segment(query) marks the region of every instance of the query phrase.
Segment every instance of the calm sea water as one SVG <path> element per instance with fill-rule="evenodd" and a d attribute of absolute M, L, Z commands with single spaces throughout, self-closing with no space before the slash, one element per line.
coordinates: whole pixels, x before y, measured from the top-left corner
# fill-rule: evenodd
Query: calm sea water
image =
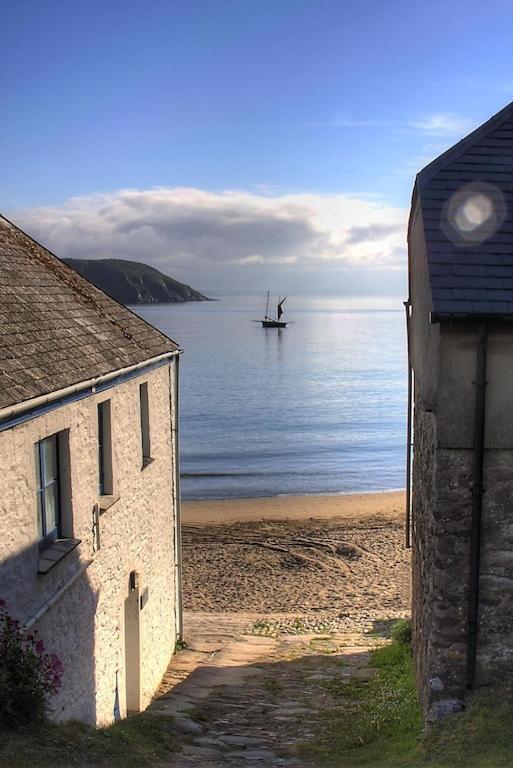
<path fill-rule="evenodd" d="M 264 329 L 251 321 L 264 315 L 265 296 L 223 296 L 216 302 L 137 307 L 136 312 L 181 344 L 181 452 L 182 492 L 184 499 L 243 497 L 289 494 L 363 492 L 404 487 L 406 388 L 406 350 L 404 314 L 399 300 L 316 296 L 289 297 L 286 304 L 286 320 L 295 321 L 284 330 Z"/>

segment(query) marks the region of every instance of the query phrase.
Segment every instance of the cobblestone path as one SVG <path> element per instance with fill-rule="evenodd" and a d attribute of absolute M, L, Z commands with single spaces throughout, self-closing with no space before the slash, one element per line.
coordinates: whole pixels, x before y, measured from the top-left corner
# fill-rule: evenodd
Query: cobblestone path
<path fill-rule="evenodd" d="M 344 698 L 330 694 L 330 681 L 351 678 L 369 679 L 374 673 L 369 667 L 369 649 L 377 643 L 359 633 L 281 635 L 277 637 L 256 636 L 250 633 L 254 618 L 249 614 L 190 613 L 186 617 L 187 648 L 174 656 L 157 697 L 148 711 L 174 716 L 181 750 L 165 765 L 169 768 L 206 768 L 266 766 L 289 768 L 305 768 L 309 763 L 301 754 L 301 744 L 312 735 L 312 728 L 324 709 L 347 706 Z"/>

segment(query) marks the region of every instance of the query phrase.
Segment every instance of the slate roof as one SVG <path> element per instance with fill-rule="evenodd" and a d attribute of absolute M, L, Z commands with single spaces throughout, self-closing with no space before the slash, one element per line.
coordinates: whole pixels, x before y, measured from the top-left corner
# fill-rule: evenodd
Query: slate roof
<path fill-rule="evenodd" d="M 479 128 L 424 168 L 417 176 L 413 196 L 419 196 L 424 226 L 433 305 L 433 317 L 451 315 L 491 316 L 497 318 L 513 315 L 513 101 Z M 461 232 L 454 224 L 454 216 L 465 201 L 475 199 L 475 195 L 487 197 L 493 207 L 491 216 L 471 232 Z"/>
<path fill-rule="evenodd" d="M 0 215 L 0 408 L 19 403 L 116 370 L 177 350 L 177 345 L 162 333 L 95 287 L 54 255 Z"/>

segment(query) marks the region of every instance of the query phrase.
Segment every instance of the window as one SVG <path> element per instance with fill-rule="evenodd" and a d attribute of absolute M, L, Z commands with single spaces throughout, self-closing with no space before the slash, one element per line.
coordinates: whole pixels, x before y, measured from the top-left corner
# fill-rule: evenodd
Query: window
<path fill-rule="evenodd" d="M 141 384 L 139 388 L 140 400 L 141 441 L 142 457 L 142 466 L 143 468 L 149 464 L 151 460 L 150 445 L 149 405 L 148 385 L 146 382 Z"/>
<path fill-rule="evenodd" d="M 99 474 L 99 495 L 113 495 L 112 453 L 111 426 L 111 412 L 110 399 L 98 404 L 98 452 Z"/>
<path fill-rule="evenodd" d="M 46 574 L 79 544 L 81 540 L 73 538 L 73 532 L 69 430 L 65 429 L 41 440 L 35 444 L 35 465 L 39 553 L 38 574 Z"/>
<path fill-rule="evenodd" d="M 59 435 L 55 434 L 42 440 L 35 444 L 35 456 L 37 496 L 38 535 L 42 547 L 49 545 L 52 541 L 61 536 L 61 520 L 60 497 L 58 437 Z"/>

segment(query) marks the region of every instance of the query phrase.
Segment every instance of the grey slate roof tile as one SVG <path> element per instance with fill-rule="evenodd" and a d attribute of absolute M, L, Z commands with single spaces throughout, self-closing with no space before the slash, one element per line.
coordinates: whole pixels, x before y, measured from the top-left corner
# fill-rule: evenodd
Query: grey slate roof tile
<path fill-rule="evenodd" d="M 451 252 L 453 253 L 446 254 L 444 258 L 441 254 L 434 253 L 432 259 L 432 263 L 439 263 L 441 262 L 447 264 L 470 264 L 470 257 L 468 253 L 460 252 Z"/>
<path fill-rule="evenodd" d="M 452 287 L 457 288 L 461 288 L 472 287 L 471 280 L 471 275 L 453 275 L 450 281 Z"/>
<path fill-rule="evenodd" d="M 461 301 L 453 299 L 449 301 L 441 301 L 437 302 L 437 312 L 452 314 L 465 314 L 473 311 L 474 302 L 470 301 Z"/>
<path fill-rule="evenodd" d="M 440 263 L 434 263 L 430 265 L 429 273 L 430 272 L 431 277 L 447 275 L 452 275 L 454 270 L 454 266 L 450 264 Z"/>
<path fill-rule="evenodd" d="M 490 277 L 477 276 L 475 277 L 470 277 L 470 282 L 472 287 L 478 289 L 492 289 L 501 290 L 504 286 L 504 282 L 502 278 Z M 477 299 L 480 297 L 479 296 L 473 297 Z"/>
<path fill-rule="evenodd" d="M 453 288 L 452 291 L 453 299 L 458 300 L 468 301 L 479 300 L 482 296 L 482 291 L 476 288 Z"/>
<path fill-rule="evenodd" d="M 509 290 L 505 289 L 496 289 L 492 290 L 487 290 L 487 295 L 488 299 L 495 301 L 509 301 L 511 298 L 511 294 Z"/>
<path fill-rule="evenodd" d="M 437 299 L 441 301 L 454 299 L 454 293 L 453 289 L 433 287 L 433 296 L 436 296 Z"/>
<path fill-rule="evenodd" d="M 0 287 L 2 298 L 0 313 L 0 408 L 29 399 L 177 350 L 176 343 L 98 289 L 51 253 L 5 219 L 0 216 Z"/>
<path fill-rule="evenodd" d="M 437 288 L 441 288 L 448 287 L 448 281 L 446 275 L 433 275 L 431 272 L 431 285 L 432 289 Z"/>

